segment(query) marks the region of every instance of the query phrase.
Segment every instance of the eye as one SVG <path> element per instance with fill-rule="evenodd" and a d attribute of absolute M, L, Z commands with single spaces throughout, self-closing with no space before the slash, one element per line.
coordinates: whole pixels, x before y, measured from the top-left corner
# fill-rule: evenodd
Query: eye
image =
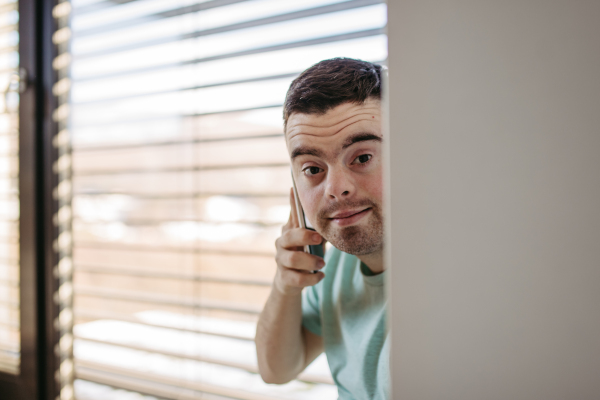
<path fill-rule="evenodd" d="M 368 162 L 372 157 L 372 155 L 370 154 L 363 154 L 359 156 L 351 163 L 354 164 L 364 164 Z"/>
<path fill-rule="evenodd" d="M 314 166 L 311 166 L 306 168 L 302 171 L 308 176 L 313 176 L 317 174 L 322 171 L 322 169 L 318 167 Z"/>

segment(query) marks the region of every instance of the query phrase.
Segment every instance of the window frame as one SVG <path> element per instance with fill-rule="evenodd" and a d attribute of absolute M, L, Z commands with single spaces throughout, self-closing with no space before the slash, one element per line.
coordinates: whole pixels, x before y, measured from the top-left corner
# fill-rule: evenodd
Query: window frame
<path fill-rule="evenodd" d="M 22 77 L 19 107 L 19 192 L 20 216 L 19 224 L 20 250 L 20 310 L 21 361 L 19 375 L 0 372 L 0 393 L 12 399 L 27 399 L 54 400 L 60 394 L 60 387 L 55 378 L 59 360 L 55 353 L 55 348 L 58 343 L 58 335 L 54 327 L 54 322 L 58 315 L 58 306 L 53 299 L 57 288 L 57 280 L 52 273 L 58 257 L 53 245 L 59 231 L 53 224 L 53 216 L 57 209 L 57 203 L 52 194 L 58 178 L 52 168 L 58 154 L 51 141 L 57 130 L 57 125 L 52 118 L 52 112 L 56 106 L 56 100 L 52 93 L 52 86 L 57 76 L 51 65 L 56 49 L 51 39 L 56 25 L 51 13 L 56 1 L 34 0 L 19 0 L 18 8 L 19 16 L 18 30 L 19 34 L 19 66 Z"/>

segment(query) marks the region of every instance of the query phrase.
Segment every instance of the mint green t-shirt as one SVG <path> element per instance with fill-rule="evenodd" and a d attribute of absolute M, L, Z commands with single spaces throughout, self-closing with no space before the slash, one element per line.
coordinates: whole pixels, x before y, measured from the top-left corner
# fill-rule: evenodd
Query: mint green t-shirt
<path fill-rule="evenodd" d="M 386 299 L 383 285 L 385 272 L 375 275 L 356 257 L 333 248 L 325 256 L 326 265 L 323 270 L 325 278 L 316 285 L 305 289 L 302 296 L 303 326 L 313 333 L 323 337 L 325 351 L 331 372 L 338 389 L 339 400 L 386 400 L 390 398 L 389 347 L 389 336 L 386 324 Z"/>

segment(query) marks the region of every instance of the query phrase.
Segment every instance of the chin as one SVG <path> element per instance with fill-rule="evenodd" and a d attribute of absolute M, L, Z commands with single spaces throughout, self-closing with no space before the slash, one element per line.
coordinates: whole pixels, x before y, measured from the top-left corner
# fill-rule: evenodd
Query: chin
<path fill-rule="evenodd" d="M 372 227 L 370 227 L 375 229 L 367 229 L 355 226 L 352 226 L 341 229 L 336 232 L 328 232 L 323 236 L 335 247 L 343 252 L 357 256 L 372 254 L 381 251 L 383 246 L 383 230 Z"/>
<path fill-rule="evenodd" d="M 346 253 L 357 256 L 367 255 L 379 252 L 383 249 L 383 239 L 384 235 L 383 228 L 383 219 L 379 207 L 373 206 L 373 210 L 372 214 L 369 218 L 354 225 L 343 227 L 336 226 L 329 220 L 325 218 L 319 220 L 318 232 L 329 242 L 338 249 Z"/>

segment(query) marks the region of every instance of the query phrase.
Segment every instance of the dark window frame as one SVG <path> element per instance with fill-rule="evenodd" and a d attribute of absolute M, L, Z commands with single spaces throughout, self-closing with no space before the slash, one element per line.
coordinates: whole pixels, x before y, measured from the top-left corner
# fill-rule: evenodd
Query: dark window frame
<path fill-rule="evenodd" d="M 53 400 L 59 395 L 60 388 L 55 379 L 55 373 L 59 367 L 55 349 L 58 342 L 57 332 L 54 327 L 54 322 L 58 315 L 58 307 L 53 298 L 57 288 L 57 280 L 52 272 L 58 256 L 53 245 L 59 233 L 52 220 L 58 205 L 52 194 L 58 178 L 51 167 L 57 158 L 57 151 L 51 142 L 57 131 L 57 125 L 51 117 L 57 101 L 52 94 L 52 86 L 56 79 L 56 72 L 51 68 L 56 49 L 51 39 L 56 26 L 52 13 L 56 0 L 19 0 L 19 54 L 21 71 L 26 72 L 25 89 L 20 95 L 19 118 L 19 175 L 20 217 L 20 312 L 21 364 L 19 376 L 0 372 L 0 393 L 6 399 Z"/>

